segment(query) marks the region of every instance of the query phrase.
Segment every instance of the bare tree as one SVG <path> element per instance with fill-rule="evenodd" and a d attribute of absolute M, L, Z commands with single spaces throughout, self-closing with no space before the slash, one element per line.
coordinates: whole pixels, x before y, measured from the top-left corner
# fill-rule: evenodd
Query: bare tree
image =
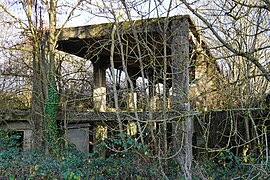
<path fill-rule="evenodd" d="M 31 43 L 32 53 L 32 69 L 33 67 L 32 83 L 31 118 L 34 126 L 34 147 L 42 147 L 45 149 L 52 148 L 51 146 L 57 142 L 57 138 L 56 112 L 58 104 L 58 92 L 55 79 L 56 77 L 56 71 L 55 67 L 56 65 L 55 58 L 56 46 L 57 40 L 61 30 L 72 16 L 72 14 L 81 2 L 81 1 L 76 2 L 73 4 L 66 4 L 67 9 L 69 12 L 66 19 L 65 19 L 60 27 L 60 31 L 56 31 L 57 23 L 58 20 L 56 16 L 58 12 L 59 8 L 57 0 L 52 0 L 50 1 L 21 1 L 2 3 L 0 5 L 3 12 L 7 14 L 16 27 L 18 27 L 29 43 Z M 16 9 L 18 9 L 24 14 L 16 14 Z M 44 19 L 44 15 L 48 15 L 48 19 Z M 47 28 L 45 22 L 49 23 Z"/>
<path fill-rule="evenodd" d="M 227 91 L 234 91 L 230 94 L 226 94 L 232 100 L 226 103 L 232 107 L 239 106 L 245 109 L 250 109 L 258 106 L 258 102 L 263 102 L 264 95 L 269 91 L 269 87 L 270 73 L 268 68 L 270 47 L 269 46 L 269 1 L 240 1 L 236 0 L 230 1 L 220 1 L 206 2 L 195 2 L 181 1 L 195 16 L 201 20 L 201 28 L 209 42 L 210 46 L 216 58 L 220 60 L 220 64 L 224 66 L 224 73 L 228 82 L 229 86 L 221 88 Z M 246 141 L 252 140 L 251 131 L 254 133 L 253 138 L 258 136 L 258 131 L 254 121 L 250 114 L 250 111 L 247 111 L 245 122 L 246 131 L 245 135 Z M 259 139 L 257 139 L 259 144 L 260 144 Z"/>
<path fill-rule="evenodd" d="M 268 31 L 269 31 L 268 23 L 269 19 L 269 2 L 265 1 L 240 1 L 236 0 L 230 1 L 220 1 L 200 3 L 201 2 L 189 2 L 185 1 L 181 1 L 192 13 L 202 21 L 202 25 L 201 29 L 205 31 L 210 31 L 209 36 L 212 36 L 216 38 L 214 46 L 220 49 L 227 49 L 229 54 L 226 57 L 240 57 L 245 60 L 246 64 L 250 63 L 256 66 L 261 71 L 260 75 L 265 77 L 269 82 L 270 78 L 270 73 L 266 66 L 269 61 L 266 55 L 269 53 L 269 35 Z"/>

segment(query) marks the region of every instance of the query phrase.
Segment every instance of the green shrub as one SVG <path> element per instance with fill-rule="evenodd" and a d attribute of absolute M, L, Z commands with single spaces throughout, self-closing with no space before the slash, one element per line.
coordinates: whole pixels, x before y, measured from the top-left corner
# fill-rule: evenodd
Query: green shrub
<path fill-rule="evenodd" d="M 17 145 L 17 140 L 21 137 L 13 133 L 1 131 L 0 142 L 1 147 L 0 156 L 0 179 L 75 179 L 135 179 L 156 179 L 159 175 L 158 169 L 154 162 L 150 161 L 148 156 L 150 153 L 144 145 L 136 143 L 135 141 L 125 136 L 126 140 L 124 143 L 119 143 L 119 139 L 123 138 L 123 135 L 118 135 L 114 138 L 102 143 L 109 143 L 105 146 L 118 146 L 122 148 L 132 145 L 132 147 L 127 150 L 119 152 L 109 152 L 106 158 L 101 156 L 97 148 L 95 151 L 87 156 L 76 149 L 72 144 L 62 148 L 61 154 L 56 156 L 46 155 L 42 154 L 39 149 L 34 149 L 22 152 L 20 148 Z M 100 146 L 106 145 L 101 143 Z M 11 136 L 7 136 L 7 134 L 11 134 Z"/>
<path fill-rule="evenodd" d="M 96 150 L 90 155 L 89 164 L 89 178 L 102 179 L 156 179 L 161 176 L 158 170 L 157 163 L 152 159 L 150 159 L 151 151 L 147 147 L 147 146 L 137 142 L 134 139 L 129 137 L 125 134 L 119 134 L 110 138 L 109 138 L 97 145 Z M 104 147 L 107 147 L 107 151 L 106 158 L 100 153 Z"/>
<path fill-rule="evenodd" d="M 120 134 L 101 142 L 97 145 L 93 153 L 86 155 L 82 153 L 73 145 L 69 145 L 61 147 L 61 154 L 55 156 L 42 154 L 38 148 L 23 152 L 18 145 L 18 141 L 20 136 L 13 131 L 6 131 L 0 130 L 0 179 L 64 179 L 68 180 L 91 179 L 96 179 L 100 180 L 105 179 L 160 179 L 163 177 L 160 171 L 157 161 L 153 157 L 151 150 L 148 149 L 146 145 L 137 142 L 124 134 Z M 242 157 L 236 156 L 228 150 L 219 154 L 218 159 L 205 161 L 199 163 L 193 167 L 193 175 L 194 179 L 230 179 L 234 178 L 243 179 L 269 179 L 270 165 L 263 157 L 252 157 L 253 161 L 244 162 Z M 163 169 L 169 179 L 176 179 L 181 171 L 181 167 L 172 158 L 163 164 Z M 106 146 L 107 150 L 105 157 L 102 151 Z"/>
<path fill-rule="evenodd" d="M 270 167 L 270 163 L 269 162 L 265 162 L 264 158 L 258 156 L 256 159 L 254 158 L 249 158 L 255 160 L 253 161 L 244 162 L 244 157 L 234 155 L 230 150 L 226 150 L 226 151 L 220 153 L 216 160 L 208 160 L 199 164 L 202 173 L 200 174 L 203 174 L 209 178 L 207 179 L 234 179 L 232 178 L 239 179 L 265 179 L 269 178 Z"/>

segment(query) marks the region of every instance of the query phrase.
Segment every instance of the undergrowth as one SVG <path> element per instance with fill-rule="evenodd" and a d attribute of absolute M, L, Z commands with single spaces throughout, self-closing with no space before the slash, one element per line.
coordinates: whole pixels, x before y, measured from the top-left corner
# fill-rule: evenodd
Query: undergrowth
<path fill-rule="evenodd" d="M 179 175 L 181 169 L 177 163 L 172 159 L 162 164 L 162 169 L 165 173 L 161 173 L 161 168 L 156 159 L 146 145 L 141 144 L 123 134 L 117 135 L 98 144 L 93 153 L 85 154 L 76 149 L 74 145 L 68 145 L 64 147 L 59 155 L 43 155 L 39 149 L 24 151 L 18 145 L 19 135 L 13 132 L 0 130 L 0 179 L 64 179 L 70 180 L 89 179 L 139 179 L 176 179 Z M 207 160 L 194 163 L 193 172 L 193 179 L 266 179 L 270 178 L 270 163 L 265 161 L 265 157 L 239 157 L 227 150 L 219 155 L 215 160 Z M 244 160 L 244 158 L 249 158 L 249 160 Z M 104 155 L 104 149 L 107 149 Z"/>
<path fill-rule="evenodd" d="M 119 148 L 120 152 L 108 153 L 105 157 L 100 153 L 102 148 L 106 146 L 105 142 L 98 144 L 95 151 L 89 154 L 85 154 L 76 149 L 75 146 L 70 144 L 63 148 L 61 154 L 55 156 L 49 155 L 43 155 L 41 150 L 37 149 L 25 151 L 22 151 L 20 147 L 17 146 L 19 137 L 17 134 L 4 131 L 0 131 L 0 179 L 67 179 L 69 180 L 84 179 L 157 179 L 160 175 L 155 161 L 150 161 L 147 151 L 143 145 L 138 144 L 130 145 L 135 142 L 131 140 L 124 141 L 125 143 L 117 140 L 123 136 L 116 136 L 114 140 L 106 142 L 109 143 L 114 143 Z M 128 150 L 123 150 L 124 146 L 131 146 Z"/>

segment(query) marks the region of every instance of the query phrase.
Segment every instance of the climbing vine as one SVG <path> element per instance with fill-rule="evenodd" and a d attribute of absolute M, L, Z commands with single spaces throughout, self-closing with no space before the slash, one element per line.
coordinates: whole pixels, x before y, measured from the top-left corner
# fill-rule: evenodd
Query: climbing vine
<path fill-rule="evenodd" d="M 59 135 L 57 125 L 56 119 L 58 102 L 58 95 L 56 83 L 53 75 L 49 75 L 51 76 L 49 80 L 48 87 L 48 96 L 46 100 L 45 107 L 45 118 L 47 134 L 48 144 L 49 151 L 53 151 L 52 153 L 56 154 L 59 149 L 57 141 Z"/>

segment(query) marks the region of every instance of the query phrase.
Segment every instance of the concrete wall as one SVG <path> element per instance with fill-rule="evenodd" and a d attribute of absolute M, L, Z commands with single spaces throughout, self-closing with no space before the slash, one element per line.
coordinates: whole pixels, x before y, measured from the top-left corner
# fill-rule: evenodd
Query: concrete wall
<path fill-rule="evenodd" d="M 84 153 L 88 153 L 89 151 L 89 129 L 87 128 L 78 128 L 74 129 L 69 129 L 67 133 L 67 137 L 69 141 L 75 145 L 78 149 Z"/>
<path fill-rule="evenodd" d="M 15 121 L 6 121 L 4 124 L 0 125 L 0 128 L 4 130 L 8 130 L 22 131 L 23 133 L 23 150 L 28 150 L 32 148 L 32 128 L 28 121 L 23 121 L 19 122 Z"/>

